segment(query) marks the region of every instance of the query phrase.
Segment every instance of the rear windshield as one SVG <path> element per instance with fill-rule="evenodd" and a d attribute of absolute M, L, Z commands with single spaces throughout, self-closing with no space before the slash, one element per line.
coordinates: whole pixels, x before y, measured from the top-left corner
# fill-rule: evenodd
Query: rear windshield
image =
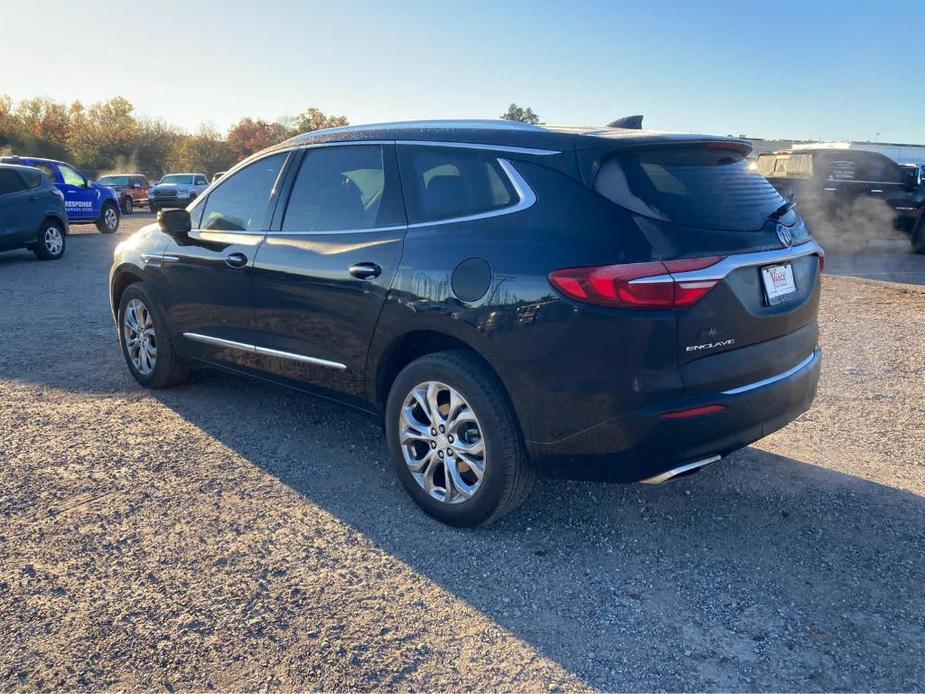
<path fill-rule="evenodd" d="M 736 150 L 699 145 L 695 147 L 674 147 L 619 154 L 603 163 L 595 182 L 595 190 L 609 200 L 637 214 L 681 225 L 728 230 L 758 230 L 765 224 L 769 215 L 785 203 L 783 198 L 757 170 L 750 168 L 744 155 Z"/>

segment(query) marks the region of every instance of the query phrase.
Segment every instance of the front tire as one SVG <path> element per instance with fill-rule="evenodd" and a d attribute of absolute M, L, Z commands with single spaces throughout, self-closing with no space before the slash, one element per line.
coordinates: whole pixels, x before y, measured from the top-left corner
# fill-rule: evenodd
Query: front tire
<path fill-rule="evenodd" d="M 118 316 L 120 346 L 127 365 L 132 375 L 139 384 L 149 388 L 161 388 L 179 384 L 187 379 L 190 371 L 178 359 L 166 323 L 153 301 L 140 283 L 129 285 L 120 298 Z"/>
<path fill-rule="evenodd" d="M 428 514 L 449 525 L 467 527 L 491 523 L 517 508 L 528 496 L 535 479 L 512 408 L 498 379 L 477 357 L 465 351 L 453 350 L 424 356 L 405 367 L 392 384 L 386 407 L 386 433 L 391 456 L 399 478 L 416 503 Z"/>
<path fill-rule="evenodd" d="M 115 233 L 119 227 L 119 215 L 117 205 L 110 201 L 104 204 L 99 218 L 96 222 L 96 226 L 101 233 Z"/>
<path fill-rule="evenodd" d="M 52 220 L 45 222 L 41 225 L 36 243 L 30 247 L 36 256 L 42 260 L 58 260 L 64 255 L 66 244 L 66 236 L 63 228 L 60 223 Z"/>

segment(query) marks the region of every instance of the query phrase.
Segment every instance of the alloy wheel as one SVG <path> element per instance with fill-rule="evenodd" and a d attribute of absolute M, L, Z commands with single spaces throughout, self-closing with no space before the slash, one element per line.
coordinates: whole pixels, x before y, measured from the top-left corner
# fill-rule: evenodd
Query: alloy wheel
<path fill-rule="evenodd" d="M 455 504 L 467 502 L 478 492 L 484 477 L 487 459 L 484 440 L 479 422 L 471 406 L 456 389 L 437 381 L 428 381 L 415 386 L 405 399 L 401 410 L 399 426 L 401 447 L 405 463 L 420 487 L 431 497 L 445 503 Z"/>
<path fill-rule="evenodd" d="M 60 229 L 55 226 L 50 226 L 44 231 L 43 238 L 43 242 L 49 254 L 56 256 L 60 254 L 63 248 L 64 240 Z"/>
<path fill-rule="evenodd" d="M 132 299 L 126 307 L 123 319 L 123 337 L 128 355 L 135 369 L 143 375 L 150 375 L 155 368 L 157 356 L 157 348 L 155 330 L 152 317 L 146 306 L 139 299 Z"/>
<path fill-rule="evenodd" d="M 104 216 L 104 221 L 107 228 L 113 230 L 117 229 L 118 221 L 118 216 L 116 210 L 111 206 L 106 209 Z"/>

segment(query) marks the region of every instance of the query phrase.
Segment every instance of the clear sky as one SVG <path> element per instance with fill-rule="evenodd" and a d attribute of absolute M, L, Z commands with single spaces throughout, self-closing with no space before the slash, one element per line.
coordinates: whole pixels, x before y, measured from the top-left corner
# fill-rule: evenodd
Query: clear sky
<path fill-rule="evenodd" d="M 245 114 L 271 120 L 315 106 L 359 123 L 402 119 L 496 117 L 513 101 L 534 108 L 547 123 L 582 125 L 603 124 L 622 114 L 645 113 L 648 128 L 777 137 L 925 142 L 925 0 L 856 1 L 846 0 L 742 0 L 738 2 L 638 0 L 627 2 L 504 0 L 353 2 L 119 0 L 115 2 L 0 0 L 0 32 L 4 58 L 0 66 L 0 91 L 16 99 L 37 96 L 90 103 L 119 95 L 131 100 L 137 111 L 191 129 L 206 121 L 223 130 Z"/>

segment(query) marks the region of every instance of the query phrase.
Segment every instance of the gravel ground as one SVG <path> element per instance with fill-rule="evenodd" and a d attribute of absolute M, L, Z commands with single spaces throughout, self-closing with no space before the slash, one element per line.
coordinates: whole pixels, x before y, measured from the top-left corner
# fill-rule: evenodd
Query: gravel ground
<path fill-rule="evenodd" d="M 384 441 L 377 424 L 360 414 L 289 391 L 204 371 L 185 386 L 152 394 L 133 383 L 122 361 L 106 303 L 106 272 L 116 238 L 84 231 L 72 238 L 64 261 L 40 264 L 23 251 L 0 257 L 0 690 L 72 689 L 579 690 L 922 690 L 925 685 L 925 504 L 925 366 L 925 288 L 827 276 L 821 315 L 824 367 L 817 405 L 793 425 L 701 473 L 658 488 L 542 482 L 522 509 L 489 530 L 467 531 L 445 528 L 418 512 L 388 468 Z M 151 219 L 139 214 L 126 227 Z"/>

